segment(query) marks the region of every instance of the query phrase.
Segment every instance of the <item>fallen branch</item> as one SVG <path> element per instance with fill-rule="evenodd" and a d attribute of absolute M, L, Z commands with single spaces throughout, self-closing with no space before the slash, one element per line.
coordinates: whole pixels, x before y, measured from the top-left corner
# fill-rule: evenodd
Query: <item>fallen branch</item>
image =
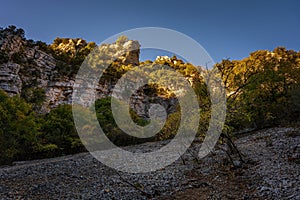
<path fill-rule="evenodd" d="M 232 154 L 236 154 L 238 155 L 241 162 L 245 163 L 244 159 L 243 158 L 244 155 L 241 153 L 235 144 L 232 140 L 230 136 L 225 133 L 223 133 L 222 132 L 221 137 L 225 138 L 227 142 L 226 142 L 228 146 L 230 151 Z M 229 156 L 231 160 L 232 162 L 232 159 L 230 155 L 229 154 L 229 152 L 226 152 Z"/>

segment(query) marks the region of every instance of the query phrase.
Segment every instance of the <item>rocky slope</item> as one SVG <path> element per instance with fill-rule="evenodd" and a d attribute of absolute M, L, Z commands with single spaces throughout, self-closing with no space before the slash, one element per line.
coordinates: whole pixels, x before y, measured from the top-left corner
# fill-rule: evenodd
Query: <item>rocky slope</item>
<path fill-rule="evenodd" d="M 215 150 L 208 156 L 196 163 L 193 154 L 198 152 L 200 144 L 196 143 L 181 159 L 159 171 L 141 174 L 130 174 L 118 172 L 105 166 L 96 160 L 89 154 L 85 153 L 72 156 L 41 160 L 15 163 L 16 166 L 0 168 L 0 199 L 166 199 L 292 199 L 300 199 L 300 173 L 299 169 L 300 155 L 300 128 L 271 128 L 255 132 L 236 141 L 238 147 L 244 155 L 245 163 L 240 163 L 234 166 L 230 162 L 224 151 L 225 145 L 216 146 Z M 143 152 L 152 151 L 166 145 L 168 141 L 149 143 L 125 148 L 134 152 Z"/>

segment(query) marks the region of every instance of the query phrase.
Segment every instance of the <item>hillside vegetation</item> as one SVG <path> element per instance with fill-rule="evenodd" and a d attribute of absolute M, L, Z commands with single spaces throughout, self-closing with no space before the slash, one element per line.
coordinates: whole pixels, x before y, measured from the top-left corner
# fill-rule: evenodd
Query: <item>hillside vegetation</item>
<path fill-rule="evenodd" d="M 224 134 L 230 135 L 235 132 L 249 128 L 259 128 L 275 126 L 283 124 L 300 122 L 300 53 L 293 50 L 288 50 L 283 47 L 277 47 L 273 51 L 263 50 L 252 52 L 248 57 L 241 60 L 223 60 L 216 64 L 215 68 L 219 69 L 227 91 L 227 115 Z M 0 164 L 8 164 L 18 160 L 25 160 L 66 155 L 86 151 L 77 134 L 73 121 L 71 105 L 64 104 L 52 109 L 47 114 L 39 111 L 46 97 L 44 89 L 28 85 L 22 89 L 22 94 L 9 95 L 4 91 L 0 91 Z M 55 69 L 63 76 L 71 77 L 75 75 L 84 59 L 96 46 L 94 42 L 89 43 L 82 39 L 56 38 L 52 44 L 48 45 L 40 41 L 26 40 L 24 31 L 11 26 L 1 31 L 2 37 L 8 32 L 25 39 L 27 46 L 38 47 L 42 51 L 53 56 L 58 63 Z M 110 106 L 110 96 L 97 100 L 95 104 L 98 120 L 110 139 L 117 145 L 128 145 L 152 141 L 169 139 L 175 136 L 180 120 L 180 107 L 169 113 L 165 127 L 155 136 L 148 139 L 142 140 L 127 136 L 117 126 L 113 118 Z M 204 137 L 210 117 L 210 101 L 208 91 L 201 75 L 191 63 L 186 63 L 175 57 L 152 61 L 140 62 L 138 66 L 145 69 L 150 69 L 157 65 L 167 65 L 179 72 L 190 82 L 197 95 L 200 108 L 201 118 L 198 133 L 199 139 Z M 2 48 L 0 52 L 0 64 L 12 62 L 27 66 L 21 70 L 26 70 L 32 74 L 30 60 L 26 60 L 21 51 L 15 52 L 9 51 Z M 135 66 L 131 64 L 113 62 L 106 71 L 103 82 L 112 79 L 117 79 Z M 170 88 L 160 87 L 160 83 L 146 85 L 143 90 L 147 92 L 149 96 L 156 95 L 166 98 L 176 98 Z M 138 115 L 135 109 L 130 110 L 133 120 L 143 127 L 149 123 L 148 119 Z M 116 42 L 126 43 L 127 38 L 123 37 Z M 162 81 L 173 78 L 162 75 Z M 68 46 L 71 42 L 74 46 Z M 151 72 L 146 76 L 152 76 Z"/>

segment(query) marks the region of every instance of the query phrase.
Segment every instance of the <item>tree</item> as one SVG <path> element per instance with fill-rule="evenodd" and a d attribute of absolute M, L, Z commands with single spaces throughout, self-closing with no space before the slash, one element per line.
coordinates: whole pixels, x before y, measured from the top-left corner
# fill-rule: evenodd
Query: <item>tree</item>
<path fill-rule="evenodd" d="M 289 121 L 289 116 L 293 115 L 291 109 L 287 109 L 293 92 L 293 88 L 298 88 L 300 74 L 299 53 L 279 47 L 270 52 L 266 50 L 262 50 L 251 53 L 249 57 L 239 61 L 234 61 L 224 60 L 215 66 L 220 70 L 227 90 L 228 96 L 227 106 L 228 110 L 227 120 L 227 124 L 237 129 L 239 129 L 251 126 L 264 127 L 273 125 L 281 122 L 285 120 Z"/>
<path fill-rule="evenodd" d="M 118 127 L 114 119 L 111 108 L 111 99 L 110 97 L 108 98 L 99 99 L 95 102 L 95 106 L 97 118 L 104 132 L 111 141 L 117 145 L 122 146 L 135 144 L 140 143 L 151 140 L 153 140 L 153 138 L 148 139 L 150 140 L 144 139 L 136 138 L 125 133 L 119 128 Z M 148 122 L 145 120 L 141 118 L 131 109 L 130 108 L 130 112 L 132 120 L 137 124 L 141 126 L 145 126 Z M 125 109 L 123 112 L 127 112 Z"/>
<path fill-rule="evenodd" d="M 82 145 L 79 137 L 76 130 L 75 125 L 73 120 L 72 109 L 71 105 L 60 105 L 56 108 L 51 110 L 50 113 L 45 116 L 42 126 L 42 133 L 41 137 L 45 144 L 53 144 L 57 146 L 57 151 L 58 155 L 68 154 L 80 152 L 85 151 Z"/>
<path fill-rule="evenodd" d="M 32 86 L 28 86 L 23 88 L 22 89 L 21 97 L 29 103 L 32 104 L 34 110 L 36 111 L 40 110 L 41 106 L 42 106 L 46 99 L 46 94 L 44 89 L 40 88 L 32 88 Z"/>
<path fill-rule="evenodd" d="M 38 144 L 38 140 L 37 137 L 39 133 L 38 131 L 39 127 L 36 121 L 36 117 L 32 110 L 31 105 L 27 103 L 18 96 L 10 97 L 4 92 L 0 90 L 0 149 L 0 163 L 9 163 L 14 160 L 27 159 L 32 159 L 33 155 Z"/>
<path fill-rule="evenodd" d="M 5 29 L 8 31 L 12 33 L 14 33 L 15 29 L 16 31 L 16 26 L 14 25 L 10 25 Z"/>
<path fill-rule="evenodd" d="M 16 28 L 15 34 L 20 37 L 23 38 L 25 38 L 25 32 L 22 28 L 18 28 L 17 30 Z"/>
<path fill-rule="evenodd" d="M 121 37 L 120 35 L 116 41 L 116 44 L 122 45 L 128 41 L 129 41 L 128 37 L 124 35 L 121 35 Z"/>

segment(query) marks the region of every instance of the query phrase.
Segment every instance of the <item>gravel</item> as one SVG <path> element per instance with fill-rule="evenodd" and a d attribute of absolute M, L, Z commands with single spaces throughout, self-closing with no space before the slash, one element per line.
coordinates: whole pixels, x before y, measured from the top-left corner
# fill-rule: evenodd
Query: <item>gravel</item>
<path fill-rule="evenodd" d="M 234 160 L 234 165 L 228 164 L 228 159 L 224 150 L 227 145 L 220 145 L 208 156 L 198 162 L 193 155 L 199 150 L 201 143 L 196 143 L 183 156 L 174 163 L 158 171 L 146 173 L 134 174 L 119 172 L 104 165 L 95 159 L 88 153 L 84 153 L 56 158 L 15 163 L 15 166 L 5 166 L 0 169 L 0 199 L 126 199 L 160 199 L 164 197 L 173 198 L 186 191 L 191 195 L 194 188 L 215 188 L 219 182 L 218 189 L 209 190 L 210 199 L 231 199 L 228 197 L 222 196 L 228 185 L 222 184 L 229 180 L 232 172 L 241 174 L 239 180 L 245 180 L 246 190 L 237 190 L 236 198 L 245 199 L 249 197 L 261 199 L 300 199 L 300 176 L 299 172 L 300 144 L 299 128 L 269 128 L 238 139 L 236 143 L 248 162 L 243 164 L 238 160 Z M 126 147 L 129 151 L 150 151 L 164 146 L 168 141 L 148 143 L 142 145 Z"/>
<path fill-rule="evenodd" d="M 257 186 L 258 196 L 270 199 L 300 199 L 300 155 L 300 128 L 272 128 L 266 130 L 260 131 L 250 136 L 240 139 L 237 143 L 243 153 L 244 151 L 248 158 L 257 162 L 257 164 L 251 168 L 261 179 L 261 183 Z"/>

